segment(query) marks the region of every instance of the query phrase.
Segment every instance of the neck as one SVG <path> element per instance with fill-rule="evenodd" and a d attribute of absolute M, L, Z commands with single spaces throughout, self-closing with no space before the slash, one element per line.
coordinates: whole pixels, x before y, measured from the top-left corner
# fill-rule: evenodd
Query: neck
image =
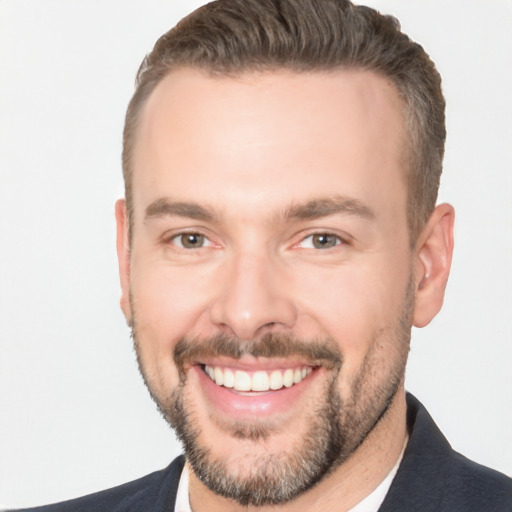
<path fill-rule="evenodd" d="M 348 511 L 372 492 L 384 479 L 398 460 L 407 437 L 405 392 L 402 388 L 395 396 L 387 412 L 354 453 L 341 465 L 325 477 L 315 486 L 291 502 L 281 505 L 257 508 L 258 512 L 289 512 L 299 510 L 307 510 L 313 512 L 323 512 L 327 510 Z M 208 489 L 190 470 L 189 494 L 193 512 L 251 512 L 254 507 L 245 507 L 229 499 L 217 495 Z"/>

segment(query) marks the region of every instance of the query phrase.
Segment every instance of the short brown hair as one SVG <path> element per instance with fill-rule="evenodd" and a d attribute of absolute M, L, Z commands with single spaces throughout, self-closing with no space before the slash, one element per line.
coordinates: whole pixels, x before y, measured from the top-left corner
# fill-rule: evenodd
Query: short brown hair
<path fill-rule="evenodd" d="M 217 0 L 198 9 L 186 17 L 157 41 L 152 51 L 144 59 L 137 74 L 135 91 L 127 110 L 123 141 L 123 169 L 129 224 L 133 224 L 132 185 L 132 156 L 138 121 L 146 100 L 159 82 L 174 69 L 185 66 L 199 68 L 216 75 L 236 75 L 244 72 L 286 69 L 298 72 L 324 71 L 337 69 L 358 68 L 377 72 L 394 84 L 403 102 L 408 138 L 406 151 L 408 194 L 408 219 L 411 242 L 415 241 L 435 206 L 441 173 L 445 139 L 445 102 L 441 89 L 441 77 L 424 49 L 400 31 L 400 24 L 394 17 L 382 15 L 372 8 L 353 5 L 349 0 Z"/>

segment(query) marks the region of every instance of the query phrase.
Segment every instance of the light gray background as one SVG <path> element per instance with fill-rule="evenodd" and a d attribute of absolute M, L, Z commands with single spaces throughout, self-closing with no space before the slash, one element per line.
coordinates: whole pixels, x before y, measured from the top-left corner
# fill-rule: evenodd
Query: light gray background
<path fill-rule="evenodd" d="M 180 450 L 172 432 L 158 415 L 138 375 L 128 331 L 118 306 L 119 292 L 116 263 L 113 203 L 122 193 L 120 162 L 122 124 L 136 69 L 156 38 L 202 1 L 0 0 L 0 285 L 1 387 L 0 506 L 22 506 L 69 498 L 125 482 L 167 465 Z M 440 69 L 448 102 L 448 140 L 441 200 L 451 201 L 457 210 L 455 259 L 444 310 L 427 329 L 415 330 L 406 386 L 423 401 L 456 449 L 476 460 L 512 475 L 512 71 L 511 0 L 377 0 L 368 2 L 399 17 L 405 30 L 424 45 Z"/>

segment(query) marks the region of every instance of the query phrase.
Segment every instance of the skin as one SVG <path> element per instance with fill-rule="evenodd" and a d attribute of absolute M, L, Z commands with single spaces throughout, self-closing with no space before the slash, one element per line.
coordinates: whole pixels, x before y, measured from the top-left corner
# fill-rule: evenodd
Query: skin
<path fill-rule="evenodd" d="M 218 78 L 187 68 L 174 71 L 155 88 L 144 109 L 134 150 L 134 225 L 130 244 L 124 201 L 117 202 L 118 250 L 122 291 L 121 306 L 129 324 L 136 314 L 138 353 L 148 387 L 156 398 L 165 401 L 180 382 L 172 351 L 180 337 L 187 336 L 200 340 L 220 333 L 250 341 L 267 334 L 292 335 L 304 340 L 332 339 L 344 360 L 339 374 L 321 367 L 290 402 L 263 419 L 277 430 L 262 442 L 236 438 L 223 426 L 237 418 L 221 413 L 206 392 L 197 368 L 186 366 L 185 392 L 201 431 L 198 439 L 239 476 L 245 476 L 264 453 L 293 453 L 303 441 L 306 426 L 313 420 L 309 404 L 323 399 L 327 382 L 333 379 L 343 403 L 354 402 L 357 378 L 364 380 L 363 392 L 354 406 L 354 413 L 364 417 L 367 403 L 405 363 L 408 340 L 397 340 L 397 325 L 409 303 L 408 323 L 421 327 L 428 324 L 441 308 L 453 252 L 453 209 L 447 204 L 437 206 L 412 250 L 407 227 L 405 171 L 402 164 L 405 139 L 402 106 L 394 87 L 376 73 L 359 70 L 301 74 L 283 71 Z M 393 467 L 407 438 L 405 396 L 402 379 L 387 412 L 345 462 L 292 502 L 259 510 L 348 510 L 370 493 Z M 209 490 L 191 471 L 189 493 L 193 511 L 240 510 L 244 507 Z M 332 202 L 358 204 L 357 212 L 336 208 L 312 219 L 284 215 L 292 209 L 315 201 Z M 202 233 L 207 241 L 203 247 L 181 248 L 182 232 Z M 186 203 L 205 208 L 212 216 L 199 218 L 195 209 L 154 208 L 163 204 Z M 319 250 L 312 242 L 312 234 L 331 234 L 336 245 Z M 267 364 L 246 358 L 244 364 Z M 408 285 L 412 296 L 406 301 Z"/>

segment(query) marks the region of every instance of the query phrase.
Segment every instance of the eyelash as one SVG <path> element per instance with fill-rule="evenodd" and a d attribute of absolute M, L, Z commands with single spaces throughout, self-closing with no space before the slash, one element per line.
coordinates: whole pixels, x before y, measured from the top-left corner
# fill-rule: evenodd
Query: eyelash
<path fill-rule="evenodd" d="M 307 247 L 310 249 L 315 249 L 319 251 L 325 251 L 329 249 L 333 249 L 337 247 L 350 244 L 349 238 L 341 236 L 338 234 L 326 231 L 317 231 L 309 234 L 301 239 L 297 246 L 303 245 L 306 240 L 311 239 L 313 246 L 314 242 L 313 241 L 314 237 L 323 237 L 330 238 L 332 237 L 336 239 L 336 243 L 332 246 L 318 247 Z"/>
<path fill-rule="evenodd" d="M 163 237 L 162 242 L 167 245 L 171 244 L 175 246 L 182 250 L 189 250 L 193 249 L 192 247 L 188 248 L 182 245 L 184 243 L 178 243 L 175 241 L 184 238 L 182 237 L 191 236 L 195 236 L 199 238 L 203 238 L 206 244 L 196 248 L 197 249 L 216 245 L 204 234 L 199 231 L 192 231 L 184 231 Z"/>
<path fill-rule="evenodd" d="M 207 235 L 199 231 L 192 231 L 184 231 L 166 236 L 162 237 L 162 242 L 167 245 L 173 245 L 181 250 L 188 250 L 199 249 L 207 247 L 215 247 L 216 245 L 209 239 Z M 298 243 L 294 245 L 295 248 L 299 248 L 309 239 L 311 239 L 311 245 L 314 245 L 314 237 L 323 237 L 330 238 L 334 237 L 336 239 L 334 245 L 327 245 L 323 247 L 302 247 L 302 248 L 320 251 L 324 251 L 345 245 L 350 245 L 350 241 L 349 237 L 345 237 L 328 231 L 317 231 L 302 237 Z M 198 247 L 185 247 L 182 242 L 178 243 L 175 241 L 182 239 L 188 235 L 202 238 L 206 244 Z"/>

